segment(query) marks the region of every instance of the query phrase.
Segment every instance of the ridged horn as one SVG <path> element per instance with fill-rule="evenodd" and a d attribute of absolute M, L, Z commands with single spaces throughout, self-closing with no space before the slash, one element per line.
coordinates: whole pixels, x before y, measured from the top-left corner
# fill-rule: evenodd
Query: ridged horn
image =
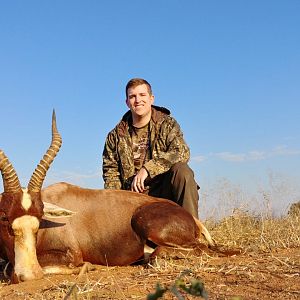
<path fill-rule="evenodd" d="M 62 143 L 62 139 L 60 135 L 57 130 L 55 110 L 53 110 L 52 119 L 52 141 L 50 146 L 46 153 L 43 157 L 39 164 L 37 166 L 28 184 L 28 189 L 29 191 L 38 192 L 40 191 L 47 172 L 56 155 L 58 153 Z"/>
<path fill-rule="evenodd" d="M 21 186 L 16 172 L 6 156 L 2 150 L 0 150 L 0 168 L 3 180 L 4 193 L 5 192 L 9 193 L 12 192 L 17 192 L 21 191 Z"/>

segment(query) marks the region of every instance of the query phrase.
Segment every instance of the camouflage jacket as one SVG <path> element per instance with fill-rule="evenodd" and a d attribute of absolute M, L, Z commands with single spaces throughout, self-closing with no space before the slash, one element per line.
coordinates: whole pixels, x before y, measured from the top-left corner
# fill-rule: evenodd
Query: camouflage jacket
<path fill-rule="evenodd" d="M 163 107 L 152 106 L 152 113 L 149 126 L 150 130 L 150 160 L 146 162 L 143 166 L 148 172 L 150 179 L 169 170 L 176 162 L 187 162 L 190 156 L 190 152 L 188 147 L 183 138 L 183 134 L 178 123 L 170 115 L 170 111 Z M 135 175 L 135 171 L 132 146 L 132 140 L 129 131 L 129 127 L 132 122 L 131 112 L 128 111 L 114 129 L 107 136 L 103 152 L 103 171 L 104 187 L 107 189 L 130 189 L 132 180 Z"/>

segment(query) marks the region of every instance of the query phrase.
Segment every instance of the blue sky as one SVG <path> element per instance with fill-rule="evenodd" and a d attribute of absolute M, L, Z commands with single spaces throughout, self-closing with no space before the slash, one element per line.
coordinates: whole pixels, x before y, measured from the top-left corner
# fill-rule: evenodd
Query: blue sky
<path fill-rule="evenodd" d="M 93 188 L 102 188 L 101 165 L 102 150 L 106 134 L 112 129 L 126 111 L 124 88 L 128 80 L 133 77 L 142 77 L 151 82 L 155 96 L 155 104 L 168 107 L 181 126 L 192 155 L 190 163 L 204 194 L 209 194 L 210 188 L 225 178 L 234 185 L 242 185 L 251 191 L 262 186 L 270 190 L 270 178 L 283 178 L 275 182 L 287 182 L 292 193 L 291 199 L 300 198 L 299 184 L 300 178 L 300 0 L 232 1 L 172 0 L 136 1 L 74 1 L 0 1 L 0 148 L 4 150 L 18 173 L 22 185 L 26 185 L 35 167 L 50 143 L 50 126 L 52 109 L 56 108 L 58 127 L 63 138 L 63 146 L 47 175 L 45 185 L 59 181 L 65 181 Z"/>

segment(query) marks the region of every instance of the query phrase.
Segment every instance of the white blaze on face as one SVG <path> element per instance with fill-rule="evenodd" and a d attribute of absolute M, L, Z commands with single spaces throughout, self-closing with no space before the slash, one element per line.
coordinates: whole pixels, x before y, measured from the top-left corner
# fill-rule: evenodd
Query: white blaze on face
<path fill-rule="evenodd" d="M 14 232 L 15 238 L 14 246 L 15 258 L 15 266 L 14 271 L 20 281 L 24 281 L 28 280 L 42 278 L 43 274 L 42 270 L 38 262 L 36 252 L 36 235 L 39 228 L 39 220 L 33 216 L 26 215 L 15 219 L 12 224 L 12 228 Z"/>
<path fill-rule="evenodd" d="M 27 189 L 23 188 L 25 189 L 21 189 L 23 190 L 23 195 L 21 203 L 22 206 L 27 212 L 30 207 L 31 207 L 32 203 L 31 197 L 28 193 Z"/>

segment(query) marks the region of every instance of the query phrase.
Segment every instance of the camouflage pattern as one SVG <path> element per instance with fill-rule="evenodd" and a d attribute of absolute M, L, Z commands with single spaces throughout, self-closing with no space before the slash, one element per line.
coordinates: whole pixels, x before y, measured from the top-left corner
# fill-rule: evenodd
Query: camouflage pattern
<path fill-rule="evenodd" d="M 170 111 L 163 107 L 152 106 L 152 114 L 149 126 L 150 128 L 150 160 L 145 163 L 143 167 L 147 170 L 150 178 L 152 178 L 169 170 L 175 163 L 188 161 L 190 156 L 190 152 L 188 147 L 184 140 L 180 127 L 176 120 L 170 116 Z M 131 183 L 135 174 L 135 170 L 132 146 L 132 140 L 129 131 L 129 127 L 132 122 L 131 112 L 128 111 L 114 129 L 108 134 L 103 151 L 103 176 L 105 189 L 130 189 Z"/>

